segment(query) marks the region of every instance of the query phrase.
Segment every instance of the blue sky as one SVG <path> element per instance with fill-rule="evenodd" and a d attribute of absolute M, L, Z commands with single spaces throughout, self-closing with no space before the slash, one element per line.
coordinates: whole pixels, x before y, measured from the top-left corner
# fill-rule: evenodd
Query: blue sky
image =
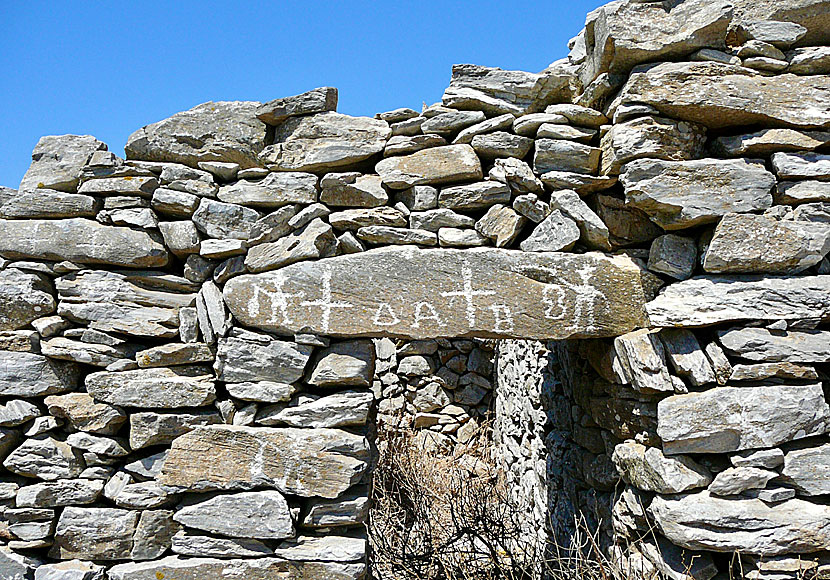
<path fill-rule="evenodd" d="M 128 135 L 140 127 L 209 100 L 270 100 L 329 84 L 340 89 L 339 112 L 362 116 L 403 106 L 414 108 L 440 100 L 454 63 L 470 63 L 537 72 L 567 53 L 566 42 L 581 30 L 586 13 L 604 2 L 597 0 L 553 0 L 523 3 L 485 0 L 457 2 L 422 1 L 328 2 L 314 0 L 283 2 L 107 1 L 61 2 L 0 0 L 0 164 L 0 185 L 16 187 L 29 165 L 31 152 L 41 134 L 93 134 L 121 156 Z"/>

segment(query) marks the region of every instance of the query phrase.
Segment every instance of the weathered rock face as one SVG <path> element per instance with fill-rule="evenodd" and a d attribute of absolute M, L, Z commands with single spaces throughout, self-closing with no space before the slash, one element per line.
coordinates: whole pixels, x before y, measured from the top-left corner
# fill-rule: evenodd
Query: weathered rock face
<path fill-rule="evenodd" d="M 614 450 L 613 459 L 619 473 L 627 482 L 644 491 L 652 491 L 665 494 L 680 493 L 688 490 L 707 486 L 712 480 L 711 474 L 704 468 L 687 457 L 665 457 L 656 447 L 647 448 L 632 441 L 618 445 Z"/>
<path fill-rule="evenodd" d="M 43 278 L 35 274 L 22 271 L 13 268 L 0 271 L 0 331 L 15 330 L 26 327 L 34 320 L 48 315 L 54 312 L 56 307 L 55 300 Z"/>
<path fill-rule="evenodd" d="M 293 537 L 294 528 L 288 504 L 284 497 L 277 491 L 261 491 L 259 492 L 246 492 L 229 495 L 223 495 L 187 506 L 176 513 L 174 520 L 186 526 L 226 536 L 247 538 L 278 539 Z"/>
<path fill-rule="evenodd" d="M 788 274 L 797 273 L 819 263 L 830 250 L 830 224 L 796 221 L 779 221 L 756 215 L 727 214 L 719 223 L 705 256 L 704 269 L 712 273 L 777 273 Z"/>
<path fill-rule="evenodd" d="M 830 361 L 830 331 L 772 331 L 762 328 L 737 328 L 718 331 L 719 340 L 725 349 L 743 358 L 755 361 L 770 362 L 815 362 L 820 363 Z"/>
<path fill-rule="evenodd" d="M 123 371 L 94 373 L 86 377 L 86 388 L 90 395 L 99 400 L 116 405 L 134 407 L 161 408 L 191 407 L 209 404 L 215 399 L 215 389 L 209 367 L 195 366 L 178 366 L 171 368 L 154 368 Z"/>
<path fill-rule="evenodd" d="M 242 323 L 283 334 L 293 333 L 307 327 L 320 334 L 362 336 L 395 335 L 413 337 L 482 335 L 550 338 L 613 335 L 642 324 L 638 269 L 629 260 L 604 258 L 598 255 L 531 254 L 488 249 L 474 250 L 416 250 L 387 248 L 315 263 L 301 263 L 272 273 L 234 278 L 226 285 L 225 298 L 231 311 Z"/>
<path fill-rule="evenodd" d="M 586 21 L 585 40 L 586 59 L 580 71 L 581 80 L 586 87 L 603 72 L 626 73 L 639 63 L 671 60 L 690 54 L 699 48 L 723 46 L 733 11 L 732 3 L 725 1 L 709 2 L 696 0 L 669 6 L 656 3 L 622 2 L 608 4 L 590 13 Z"/>
<path fill-rule="evenodd" d="M 520 114 L 542 110 L 548 103 L 570 101 L 574 83 L 568 74 L 558 74 L 554 72 L 535 74 L 519 71 L 507 71 L 495 68 L 463 64 L 453 66 L 451 84 L 445 92 L 442 101 L 446 106 L 458 109 L 482 110 L 493 115 L 507 113 Z"/>
<path fill-rule="evenodd" d="M 301 378 L 312 351 L 309 346 L 276 340 L 271 336 L 257 333 L 246 332 L 220 340 L 217 353 L 216 368 L 217 376 L 220 380 L 232 383 L 252 381 L 272 381 L 278 383 L 293 383 Z"/>
<path fill-rule="evenodd" d="M 723 453 L 748 449 L 773 447 L 782 443 L 825 433 L 830 425 L 830 411 L 820 384 L 799 386 L 781 385 L 757 387 L 720 387 L 703 392 L 671 396 L 658 404 L 658 433 L 663 441 L 664 452 L 671 454 L 694 453 Z"/>
<path fill-rule="evenodd" d="M 79 377 L 79 370 L 76 364 L 70 362 L 54 361 L 35 353 L 8 351 L 0 350 L 0 394 L 7 396 L 24 396 L 29 397 L 53 394 L 76 389 Z"/>
<path fill-rule="evenodd" d="M 0 255 L 14 259 L 37 259 L 61 261 L 67 260 L 84 264 L 103 264 L 137 268 L 144 267 L 162 267 L 168 263 L 168 252 L 157 236 L 147 232 L 124 227 L 107 226 L 88 219 L 74 218 L 63 220 L 0 220 Z"/>
<path fill-rule="evenodd" d="M 774 126 L 789 126 L 803 128 L 830 128 L 830 109 L 827 105 L 827 96 L 830 91 L 830 76 L 813 76 L 808 79 L 795 75 L 762 76 L 746 68 L 711 62 L 696 63 L 668 63 L 646 66 L 635 70 L 617 98 L 614 104 L 637 103 L 651 105 L 664 115 L 677 119 L 700 123 L 710 128 L 718 128 L 761 123 Z"/>
<path fill-rule="evenodd" d="M 707 492 L 669 497 L 657 496 L 651 504 L 649 509 L 660 531 L 672 542 L 687 549 L 700 549 L 721 552 L 731 552 L 736 549 L 742 553 L 769 556 L 788 553 L 801 554 L 822 551 L 830 542 L 830 508 L 796 499 L 777 504 L 769 505 L 759 499 L 727 499 L 714 497 Z M 711 529 L 718 529 L 718 534 L 711 534 Z"/>
<path fill-rule="evenodd" d="M 248 580 L 311 580 L 319 579 L 334 580 L 358 580 L 364 576 L 366 567 L 363 563 L 313 562 L 293 562 L 278 558 L 240 559 L 223 560 L 208 558 L 181 558 L 177 556 L 170 556 L 156 561 L 133 564 L 120 564 L 112 568 L 108 573 L 111 580 L 157 580 L 161 578 L 175 578 L 179 580 L 202 580 L 208 578 L 228 578 L 236 576 Z"/>
<path fill-rule="evenodd" d="M 320 87 L 298 95 L 273 100 L 259 106 L 257 110 L 257 118 L 270 125 L 276 125 L 290 117 L 329 111 L 336 111 L 338 99 L 338 90 L 333 87 Z"/>
<path fill-rule="evenodd" d="M 107 150 L 106 145 L 89 135 L 62 135 L 60 136 L 45 136 L 41 138 L 32 153 L 32 163 L 22 180 L 19 189 L 22 191 L 35 190 L 43 188 L 69 192 L 76 192 L 82 170 L 94 152 Z"/>
<path fill-rule="evenodd" d="M 6 201 L 0 203 L 0 218 L 16 219 L 55 218 L 94 217 L 100 208 L 100 203 L 94 197 L 45 189 L 38 189 L 30 191 L 20 191 Z"/>
<path fill-rule="evenodd" d="M 427 149 L 403 156 L 391 157 L 380 161 L 375 167 L 384 184 L 393 189 L 405 189 L 419 185 L 431 185 L 481 179 L 483 175 L 481 162 L 470 145 L 461 144 Z"/>
<path fill-rule="evenodd" d="M 830 445 L 825 444 L 819 447 L 792 450 L 784 455 L 784 466 L 781 473 L 784 481 L 797 490 L 800 495 L 811 496 L 818 496 L 830 493 Z"/>
<path fill-rule="evenodd" d="M 214 161 L 236 163 L 243 168 L 259 166 L 258 155 L 265 145 L 266 125 L 256 117 L 260 102 L 227 101 L 205 103 L 138 130 L 129 137 L 125 149 L 128 158 L 146 161 L 182 163 L 196 168 L 198 163 Z"/>
<path fill-rule="evenodd" d="M 260 159 L 263 164 L 276 171 L 309 171 L 314 172 L 331 170 L 358 162 L 382 152 L 391 134 L 388 124 L 383 121 L 362 117 L 352 117 L 332 112 L 326 112 L 307 116 L 290 118 L 277 127 L 274 145 L 270 145 L 263 150 Z"/>
<path fill-rule="evenodd" d="M 317 201 L 317 177 L 310 173 L 294 172 L 274 172 L 269 174 L 263 179 L 255 182 L 244 180 L 220 188 L 218 197 L 222 202 L 249 205 L 257 207 L 275 208 L 290 204 L 309 204 Z"/>
<path fill-rule="evenodd" d="M 322 429 L 312 430 L 288 428 L 256 428 L 232 426 L 199 427 L 175 440 L 158 479 L 161 484 L 177 489 L 197 491 L 222 490 L 244 490 L 259 486 L 274 487 L 283 492 L 303 496 L 336 497 L 359 480 L 368 467 L 369 451 L 368 443 L 364 437 L 338 430 Z"/>
<path fill-rule="evenodd" d="M 744 160 L 727 161 L 715 160 L 700 160 L 677 162 L 650 159 L 634 161 L 627 165 L 620 178 L 625 190 L 627 204 L 642 210 L 656 223 L 667 230 L 681 229 L 713 221 L 729 212 L 747 212 L 766 209 L 772 204 L 771 191 L 776 179 L 759 164 L 748 163 Z"/>
<path fill-rule="evenodd" d="M 55 552 L 63 559 L 75 558 L 101 560 L 129 560 L 133 542 L 133 537 L 140 512 L 109 508 L 83 508 L 67 507 L 62 513 L 55 531 Z"/>
<path fill-rule="evenodd" d="M 752 319 L 773 321 L 778 320 L 810 318 L 823 319 L 828 316 L 828 306 L 823 298 L 830 290 L 830 276 L 799 277 L 725 276 L 702 276 L 668 286 L 657 298 L 646 305 L 650 321 L 655 326 L 705 326 L 722 322 Z"/>

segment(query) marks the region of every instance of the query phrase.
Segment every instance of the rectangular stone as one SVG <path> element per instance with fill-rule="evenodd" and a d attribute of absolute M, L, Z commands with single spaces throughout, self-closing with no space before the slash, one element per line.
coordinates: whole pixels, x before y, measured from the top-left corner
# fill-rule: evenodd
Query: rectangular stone
<path fill-rule="evenodd" d="M 357 580 L 364 577 L 366 569 L 365 563 L 311 562 L 293 562 L 278 558 L 237 559 L 185 558 L 170 556 L 165 558 L 149 562 L 120 564 L 107 571 L 109 580 L 201 580 L 225 578 L 236 578 L 248 580 Z"/>
<path fill-rule="evenodd" d="M 615 336 L 645 325 L 639 268 L 627 257 L 592 254 L 533 253 L 487 248 L 465 250 L 394 248 L 383 248 L 373 251 L 295 264 L 274 272 L 236 277 L 225 285 L 224 295 L 229 308 L 239 323 L 289 336 L 301 332 L 340 336 L 394 336 L 420 338 L 472 336 L 502 338 L 551 339 Z"/>
<path fill-rule="evenodd" d="M 670 285 L 646 306 L 651 325 L 657 327 L 699 327 L 731 321 L 758 319 L 762 320 L 825 319 L 830 315 L 830 304 L 826 301 L 830 291 L 830 275 L 802 276 L 702 276 Z"/>
<path fill-rule="evenodd" d="M 719 387 L 703 392 L 671 396 L 658 403 L 658 435 L 662 438 L 664 453 L 669 454 L 696 453 L 725 453 L 749 449 L 770 448 L 788 442 L 825 433 L 830 423 L 830 408 L 825 400 L 821 383 L 810 385 L 774 385 L 755 387 Z"/>
<path fill-rule="evenodd" d="M 359 481 L 367 469 L 370 456 L 369 444 L 365 437 L 337 429 L 261 428 L 221 425 L 197 428 L 175 440 L 158 479 L 162 485 L 189 491 L 244 490 L 260 487 L 277 488 L 280 492 L 307 497 L 335 498 Z"/>

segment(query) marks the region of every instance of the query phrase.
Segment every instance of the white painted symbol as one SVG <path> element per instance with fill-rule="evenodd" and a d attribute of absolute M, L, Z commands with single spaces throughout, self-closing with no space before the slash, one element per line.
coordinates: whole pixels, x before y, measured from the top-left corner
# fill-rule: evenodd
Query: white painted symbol
<path fill-rule="evenodd" d="M 323 272 L 322 279 L 322 290 L 320 299 L 313 301 L 303 301 L 300 305 L 310 307 L 319 307 L 321 310 L 321 326 L 324 333 L 329 332 L 331 314 L 333 309 L 346 309 L 353 308 L 353 304 L 345 302 L 332 301 L 331 284 L 331 270 L 327 269 Z"/>
<path fill-rule="evenodd" d="M 583 328 L 585 332 L 592 332 L 597 329 L 595 322 L 597 315 L 596 309 L 598 305 L 607 309 L 603 294 L 590 284 L 590 277 L 593 271 L 590 266 L 586 266 L 576 271 L 580 280 L 579 284 L 563 280 L 560 284 L 549 284 L 544 286 L 542 300 L 545 307 L 544 315 L 546 319 L 561 320 L 565 318 L 566 293 L 572 292 L 574 309 L 572 316 L 568 316 L 567 326 L 574 328 Z"/>
<path fill-rule="evenodd" d="M 437 326 L 442 327 L 447 326 L 440 318 L 436 310 L 432 304 L 428 302 L 419 302 L 415 304 L 414 322 L 411 328 L 420 328 L 421 322 L 428 320 L 433 320 Z M 424 313 L 424 310 L 428 310 L 428 313 Z"/>
<path fill-rule="evenodd" d="M 254 286 L 251 307 L 252 313 L 254 318 L 260 317 L 260 303 L 263 296 L 268 300 L 269 304 L 266 323 L 271 324 L 277 324 L 276 311 L 278 310 L 282 318 L 282 324 L 290 324 L 293 322 L 289 315 L 289 298 L 303 298 L 305 294 L 302 292 L 294 294 L 283 291 L 284 278 L 281 277 L 273 281 L 273 290 L 265 290 L 256 285 Z"/>
<path fill-rule="evenodd" d="M 495 321 L 493 329 L 494 332 L 500 332 L 505 333 L 514 331 L 514 323 L 511 310 L 507 304 L 494 304 L 489 307 L 492 310 Z"/>
<path fill-rule="evenodd" d="M 400 319 L 390 305 L 384 302 L 379 305 L 373 319 L 373 323 L 378 326 L 393 326 L 399 323 Z"/>
<path fill-rule="evenodd" d="M 462 267 L 463 289 L 458 291 L 448 292 L 442 292 L 441 295 L 446 298 L 463 297 L 466 303 L 466 315 L 468 324 L 471 328 L 475 326 L 475 321 L 476 309 L 474 299 L 477 296 L 488 296 L 497 294 L 493 291 L 479 291 L 473 290 L 472 279 L 472 272 L 468 264 L 465 262 Z"/>

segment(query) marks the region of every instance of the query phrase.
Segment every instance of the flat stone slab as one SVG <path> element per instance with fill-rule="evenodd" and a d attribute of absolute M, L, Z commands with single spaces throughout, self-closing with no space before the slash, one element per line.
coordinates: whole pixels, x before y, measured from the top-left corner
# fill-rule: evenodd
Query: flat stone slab
<path fill-rule="evenodd" d="M 209 558 L 181 558 L 177 556 L 170 556 L 159 560 L 149 562 L 120 564 L 110 569 L 108 573 L 109 580 L 158 580 L 162 579 L 179 580 L 203 580 L 211 578 L 236 578 L 250 580 L 357 580 L 364 577 L 366 566 L 362 563 L 310 562 L 293 562 L 278 558 L 238 559 L 225 560 Z"/>
<path fill-rule="evenodd" d="M 667 116 L 676 119 L 698 122 L 710 128 L 737 126 L 765 125 L 769 127 L 830 128 L 830 76 L 815 75 L 806 77 L 784 74 L 769 77 L 740 66 L 709 62 L 692 63 L 664 63 L 635 69 L 612 107 L 622 104 L 635 103 L 651 105 Z"/>
<path fill-rule="evenodd" d="M 368 467 L 370 452 L 368 441 L 362 436 L 335 429 L 262 428 L 223 425 L 219 426 L 199 427 L 175 440 L 158 479 L 159 483 L 172 488 L 193 491 L 232 490 L 247 490 L 262 486 L 275 488 L 282 492 L 305 497 L 318 497 L 335 498 L 359 481 Z"/>
<path fill-rule="evenodd" d="M 86 264 L 104 264 L 125 267 L 162 267 L 168 263 L 168 253 L 159 237 L 155 237 L 146 232 L 125 227 L 106 226 L 92 220 L 81 218 L 59 220 L 0 220 L 0 255 L 13 259 L 38 259 L 58 261 L 66 260 Z"/>
<path fill-rule="evenodd" d="M 303 332 L 337 336 L 393 336 L 419 338 L 474 336 L 500 338 L 552 339 L 615 336 L 646 325 L 643 313 L 644 300 L 638 267 L 628 258 L 590 254 L 534 253 L 486 248 L 465 250 L 396 248 L 383 248 L 369 252 L 295 264 L 277 271 L 234 278 L 227 283 L 223 292 L 229 308 L 239 323 L 286 335 Z"/>
<path fill-rule="evenodd" d="M 830 303 L 826 300 L 830 292 L 830 275 L 811 276 L 702 276 L 670 285 L 653 300 L 646 305 L 651 325 L 657 327 L 697 327 L 738 320 L 788 320 L 813 318 L 826 319 L 830 314 Z"/>

